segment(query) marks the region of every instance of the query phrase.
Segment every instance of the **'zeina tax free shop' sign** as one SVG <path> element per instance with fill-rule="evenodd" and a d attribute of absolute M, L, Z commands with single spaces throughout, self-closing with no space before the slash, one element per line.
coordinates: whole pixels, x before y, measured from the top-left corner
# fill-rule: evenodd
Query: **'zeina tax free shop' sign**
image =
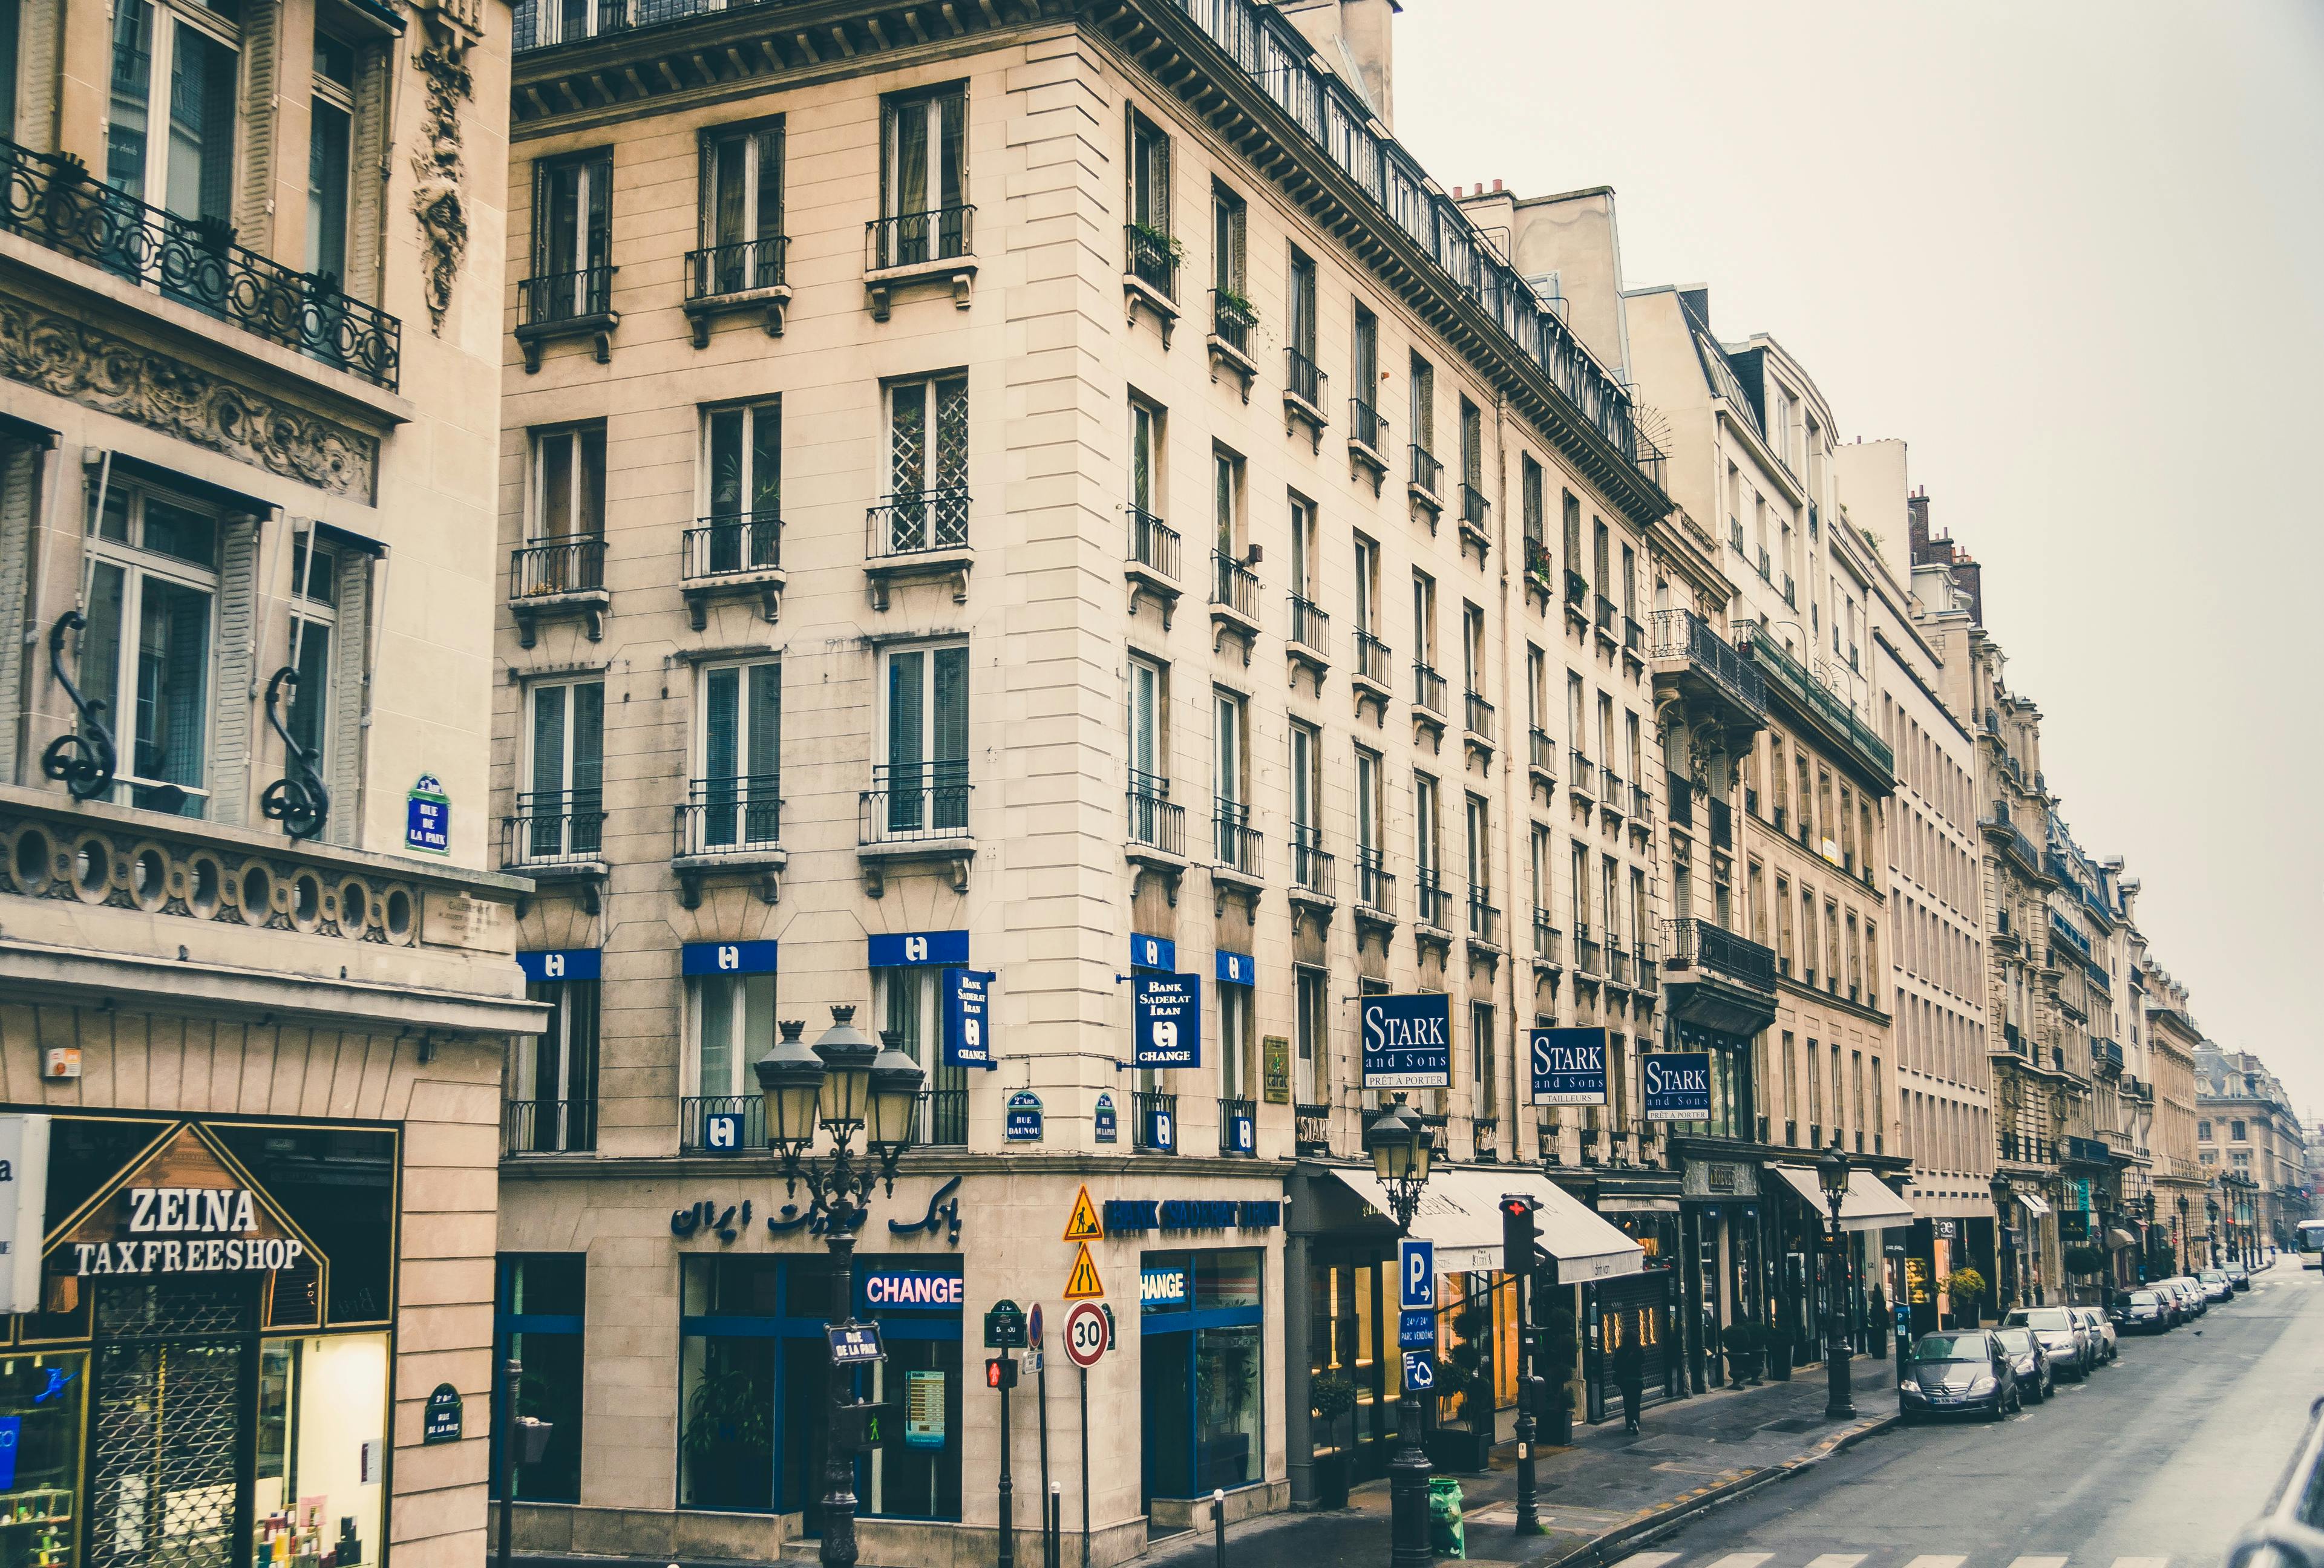
<path fill-rule="evenodd" d="M 186 1126 L 97 1198 L 49 1250 L 51 1271 L 80 1277 L 272 1271 L 320 1262 L 315 1249 L 243 1174 L 230 1167 L 198 1132 Z"/>

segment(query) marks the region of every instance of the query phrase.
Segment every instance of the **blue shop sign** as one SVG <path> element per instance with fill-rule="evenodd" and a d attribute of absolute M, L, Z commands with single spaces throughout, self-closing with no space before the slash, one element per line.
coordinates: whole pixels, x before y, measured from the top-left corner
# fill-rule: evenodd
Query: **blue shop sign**
<path fill-rule="evenodd" d="M 1222 949 L 1215 953 L 1216 978 L 1220 983 L 1240 985 L 1248 987 L 1255 985 L 1256 976 L 1255 962 L 1251 955 Z"/>
<path fill-rule="evenodd" d="M 989 989 L 994 977 L 991 973 L 948 967 L 944 973 L 941 992 L 943 1011 L 942 1065 L 950 1067 L 993 1067 Z"/>
<path fill-rule="evenodd" d="M 704 1112 L 702 1147 L 706 1153 L 728 1154 L 740 1152 L 742 1147 L 744 1130 L 744 1116 L 739 1112 Z"/>
<path fill-rule="evenodd" d="M 1038 1094 L 1028 1089 L 1011 1093 L 1005 1102 L 1005 1141 L 1039 1141 L 1043 1135 L 1043 1104 Z"/>
<path fill-rule="evenodd" d="M 515 955 L 527 981 L 537 983 L 567 981 L 598 980 L 601 976 L 601 950 L 594 948 L 521 952 Z"/>
<path fill-rule="evenodd" d="M 1644 1054 L 1640 1061 L 1643 1095 L 1647 1120 L 1685 1121 L 1707 1120 L 1711 1113 L 1710 1055 L 1702 1052 L 1662 1052 Z"/>
<path fill-rule="evenodd" d="M 1201 1065 L 1202 1025 L 1202 992 L 1198 975 L 1174 973 L 1141 973 L 1132 977 L 1134 1018 L 1134 1065 L 1139 1068 L 1197 1067 Z"/>
<path fill-rule="evenodd" d="M 1604 1105 L 1608 1103 L 1607 1049 L 1608 1031 L 1602 1028 L 1535 1028 L 1529 1033 L 1533 1103 L 1553 1105 Z"/>
<path fill-rule="evenodd" d="M 773 973 L 777 969 L 778 942 L 770 939 L 733 942 L 688 943 L 681 948 L 681 973 L 687 977 L 728 974 Z"/>
<path fill-rule="evenodd" d="M 1100 1143 L 1111 1144 L 1118 1141 L 1118 1118 L 1115 1104 L 1110 1093 L 1102 1092 L 1097 1097 L 1093 1114 L 1095 1140 Z"/>
<path fill-rule="evenodd" d="M 1227 1115 L 1224 1128 L 1226 1150 L 1230 1153 L 1247 1156 L 1255 1154 L 1255 1116 L 1250 1109 L 1237 1109 Z"/>
<path fill-rule="evenodd" d="M 422 774 L 407 795 L 407 851 L 441 854 L 449 853 L 448 799 L 438 779 L 432 775 Z"/>
<path fill-rule="evenodd" d="M 1101 1207 L 1101 1222 L 1107 1235 L 1151 1231 L 1274 1228 L 1281 1222 L 1282 1200 L 1107 1200 Z"/>
<path fill-rule="evenodd" d="M 867 938 L 867 964 L 871 967 L 965 966 L 969 962 L 969 933 L 964 929 L 914 933 L 870 935 Z"/>
<path fill-rule="evenodd" d="M 1169 938 L 1143 935 L 1133 935 L 1130 940 L 1130 963 L 1133 969 L 1176 971 L 1175 941 Z"/>
<path fill-rule="evenodd" d="M 883 1311 L 906 1311 L 960 1312 L 964 1308 L 964 1279 L 961 1274 L 876 1268 L 863 1276 L 861 1290 L 864 1306 Z"/>
<path fill-rule="evenodd" d="M 1144 1268 L 1140 1274 L 1140 1305 L 1143 1309 L 1149 1310 L 1186 1306 L 1189 1300 L 1187 1268 L 1182 1266 Z"/>
<path fill-rule="evenodd" d="M 1361 1083 L 1366 1087 L 1410 1088 L 1449 1088 L 1451 1084 L 1451 1054 L 1448 995 L 1441 993 L 1367 996 L 1360 1001 Z"/>

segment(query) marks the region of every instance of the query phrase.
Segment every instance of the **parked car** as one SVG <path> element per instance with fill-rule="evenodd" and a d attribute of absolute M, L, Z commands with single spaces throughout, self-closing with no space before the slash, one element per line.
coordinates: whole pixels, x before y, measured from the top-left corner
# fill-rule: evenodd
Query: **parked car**
<path fill-rule="evenodd" d="M 2001 1326 L 2031 1328 L 2044 1348 L 2056 1375 L 2070 1376 L 2078 1381 L 2087 1379 L 2095 1361 L 2094 1350 L 2083 1324 L 2064 1305 L 2013 1308 Z"/>
<path fill-rule="evenodd" d="M 2070 1309 L 2081 1320 L 2094 1344 L 2096 1360 L 2108 1362 L 2115 1360 L 2118 1353 L 2118 1338 L 2113 1324 L 2105 1313 L 2095 1307 L 2075 1307 Z"/>
<path fill-rule="evenodd" d="M 1904 1365 L 1898 1384 L 1901 1417 L 1908 1424 L 1921 1416 L 1964 1412 L 1981 1413 L 1994 1422 L 2022 1407 L 2024 1395 L 2011 1360 L 1993 1331 L 1977 1330 L 1923 1334 L 1914 1346 Z"/>
<path fill-rule="evenodd" d="M 2127 1293 L 2117 1299 L 2114 1319 L 2117 1327 L 2126 1332 L 2153 1333 L 2165 1333 L 2176 1324 L 2175 1313 L 2163 1292 L 2153 1288 L 2141 1288 Z"/>
<path fill-rule="evenodd" d="M 2227 1301 L 2232 1299 L 2233 1288 L 2223 1268 L 2210 1268 L 2200 1271 L 2197 1277 L 2208 1301 Z"/>
<path fill-rule="evenodd" d="M 2238 1291 L 2248 1291 L 2251 1287 L 2250 1271 L 2241 1264 L 2230 1264 L 2225 1270 L 2232 1288 Z"/>
<path fill-rule="evenodd" d="M 2163 1287 L 2172 1290 L 2180 1302 L 2181 1323 L 2201 1315 L 2208 1310 L 2208 1299 L 2199 1285 L 2191 1277 L 2181 1276 L 2162 1282 Z"/>
<path fill-rule="evenodd" d="M 2010 1360 L 2018 1387 L 2028 1394 L 2035 1403 L 2044 1402 L 2055 1393 L 2054 1379 L 2046 1351 L 2031 1329 L 2006 1327 L 1994 1331 L 1994 1336 Z"/>

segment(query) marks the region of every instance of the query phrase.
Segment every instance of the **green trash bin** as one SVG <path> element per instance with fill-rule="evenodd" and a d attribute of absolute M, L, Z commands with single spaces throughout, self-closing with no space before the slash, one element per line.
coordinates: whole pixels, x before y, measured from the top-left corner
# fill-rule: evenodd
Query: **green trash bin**
<path fill-rule="evenodd" d="M 1458 1478 L 1451 1476 L 1432 1476 L 1429 1484 L 1429 1507 L 1432 1550 L 1438 1555 L 1465 1559 L 1465 1532 L 1463 1517 L 1463 1495 Z"/>

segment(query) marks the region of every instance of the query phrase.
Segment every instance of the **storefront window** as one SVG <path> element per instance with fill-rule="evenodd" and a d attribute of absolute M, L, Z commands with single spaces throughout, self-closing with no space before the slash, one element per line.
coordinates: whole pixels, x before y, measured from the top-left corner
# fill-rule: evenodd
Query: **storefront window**
<path fill-rule="evenodd" d="M 0 1460 L 0 1468 L 12 1471 L 0 1480 L 0 1549 L 9 1568 L 74 1568 L 78 1525 L 87 1360 L 85 1352 L 17 1354 L 0 1360 L 0 1436 L 14 1436 L 12 1463 Z"/>
<path fill-rule="evenodd" d="M 1146 1498 L 1185 1498 L 1258 1482 L 1264 1474 L 1261 1253 L 1253 1249 L 1145 1254 L 1141 1263 L 1141 1308 Z"/>
<path fill-rule="evenodd" d="M 582 1444 L 582 1400 L 586 1254 L 503 1254 L 496 1305 L 493 1410 L 498 1411 L 506 1402 L 505 1364 L 513 1359 L 521 1367 L 516 1413 L 552 1424 L 547 1452 L 539 1462 L 514 1467 L 514 1493 L 519 1499 L 577 1502 Z M 493 1496 L 498 1497 L 503 1471 L 498 1450 L 500 1423 L 495 1420 L 493 1457 L 490 1480 Z"/>
<path fill-rule="evenodd" d="M 291 1559 L 336 1552 L 339 1561 L 375 1562 L 383 1544 L 382 1519 L 389 1356 L 385 1334 L 367 1333 L 264 1340 L 259 1352 L 257 1459 L 253 1503 L 255 1539 L 253 1560 L 263 1561 L 276 1554 L 275 1540 L 288 1536 L 281 1554 Z"/>

